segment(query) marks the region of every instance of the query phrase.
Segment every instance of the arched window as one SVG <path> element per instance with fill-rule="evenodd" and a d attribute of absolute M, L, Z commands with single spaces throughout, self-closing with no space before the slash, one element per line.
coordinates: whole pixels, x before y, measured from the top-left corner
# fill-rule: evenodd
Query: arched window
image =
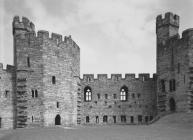
<path fill-rule="evenodd" d="M 88 102 L 92 100 L 92 91 L 90 87 L 88 85 L 86 88 L 85 86 L 84 93 L 84 100 Z"/>
<path fill-rule="evenodd" d="M 120 91 L 120 100 L 123 101 L 127 101 L 128 92 L 128 88 L 125 86 L 123 86 Z"/>
<path fill-rule="evenodd" d="M 38 92 L 39 91 L 35 90 L 35 95 L 36 99 L 38 96 Z"/>

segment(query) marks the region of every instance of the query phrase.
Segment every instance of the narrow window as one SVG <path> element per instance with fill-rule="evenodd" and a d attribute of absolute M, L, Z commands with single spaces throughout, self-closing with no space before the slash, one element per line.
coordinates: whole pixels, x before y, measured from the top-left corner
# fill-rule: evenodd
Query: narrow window
<path fill-rule="evenodd" d="M 130 118 L 130 122 L 133 123 L 134 123 L 134 117 L 132 115 Z"/>
<path fill-rule="evenodd" d="M 139 99 L 141 96 L 141 94 L 139 93 L 137 95 Z"/>
<path fill-rule="evenodd" d="M 148 116 L 145 116 L 145 122 L 148 123 Z"/>
<path fill-rule="evenodd" d="M 96 122 L 98 125 L 99 121 L 99 116 L 96 116 Z"/>
<path fill-rule="evenodd" d="M 125 86 L 123 86 L 120 90 L 120 100 L 123 101 L 127 101 L 128 88 Z"/>
<path fill-rule="evenodd" d="M 116 99 L 117 99 L 117 95 L 115 94 L 113 94 L 113 98 Z"/>
<path fill-rule="evenodd" d="M 172 80 L 169 81 L 169 87 L 171 93 L 172 91 Z"/>
<path fill-rule="evenodd" d="M 178 63 L 178 73 L 180 73 L 180 63 Z"/>
<path fill-rule="evenodd" d="M 32 123 L 34 120 L 33 115 L 31 119 L 32 119 Z"/>
<path fill-rule="evenodd" d="M 105 99 L 108 99 L 108 94 L 105 94 Z"/>
<path fill-rule="evenodd" d="M 153 116 L 150 116 L 149 120 L 152 121 L 153 120 Z"/>
<path fill-rule="evenodd" d="M 113 122 L 116 123 L 116 116 L 113 116 Z"/>
<path fill-rule="evenodd" d="M 32 94 L 32 98 L 34 98 L 34 90 L 31 90 Z"/>
<path fill-rule="evenodd" d="M 171 79 L 169 83 L 170 91 L 171 92 L 176 90 L 176 83 L 175 79 Z"/>
<path fill-rule="evenodd" d="M 86 116 L 86 123 L 89 123 L 89 116 Z"/>
<path fill-rule="evenodd" d="M 84 99 L 87 103 L 88 102 L 92 100 L 92 91 L 90 87 L 88 86 L 84 88 Z"/>
<path fill-rule="evenodd" d="M 30 67 L 30 57 L 27 57 L 27 66 Z"/>
<path fill-rule="evenodd" d="M 55 84 L 56 83 L 56 79 L 55 76 L 52 76 L 52 84 Z"/>
<path fill-rule="evenodd" d="M 176 82 L 174 78 L 173 80 L 173 91 L 177 90 L 176 89 Z"/>
<path fill-rule="evenodd" d="M 106 123 L 108 122 L 108 118 L 105 114 L 105 116 L 103 116 L 103 122 Z"/>
<path fill-rule="evenodd" d="M 97 95 L 99 101 L 100 97 L 100 94 L 99 93 Z"/>
<path fill-rule="evenodd" d="M 121 121 L 122 123 L 126 123 L 126 116 L 125 115 L 121 115 Z"/>
<path fill-rule="evenodd" d="M 59 108 L 59 102 L 57 102 L 57 108 Z"/>
<path fill-rule="evenodd" d="M 135 98 L 135 94 L 133 92 L 132 94 L 132 98 Z"/>
<path fill-rule="evenodd" d="M 38 96 L 38 92 L 39 91 L 35 90 L 35 95 L 36 99 Z"/>
<path fill-rule="evenodd" d="M 2 118 L 0 116 L 0 128 L 2 128 Z"/>
<path fill-rule="evenodd" d="M 161 91 L 164 92 L 165 92 L 165 80 L 162 79 L 161 82 Z"/>
<path fill-rule="evenodd" d="M 9 94 L 9 91 L 7 89 L 5 92 L 5 98 L 7 98 Z"/>
<path fill-rule="evenodd" d="M 141 123 L 142 123 L 142 115 L 138 115 L 138 122 Z"/>

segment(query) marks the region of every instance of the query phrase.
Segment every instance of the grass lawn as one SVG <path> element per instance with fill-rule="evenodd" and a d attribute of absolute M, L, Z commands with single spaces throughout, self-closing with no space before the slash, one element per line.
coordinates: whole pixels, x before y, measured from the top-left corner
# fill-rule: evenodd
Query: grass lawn
<path fill-rule="evenodd" d="M 166 116 L 157 122 L 151 125 L 138 125 L 140 126 L 134 125 L 135 126 L 130 125 L 126 125 L 96 126 L 87 126 L 72 128 L 47 128 L 25 129 L 21 129 L 5 131 L 0 131 L 0 134 L 4 134 L 4 136 L 0 138 L 2 139 L 0 140 L 193 140 L 193 114 L 189 114 L 178 113 Z"/>

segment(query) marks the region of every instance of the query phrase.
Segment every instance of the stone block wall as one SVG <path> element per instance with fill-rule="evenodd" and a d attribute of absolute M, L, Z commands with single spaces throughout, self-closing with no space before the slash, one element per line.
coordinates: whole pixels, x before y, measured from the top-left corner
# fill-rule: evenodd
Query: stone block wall
<path fill-rule="evenodd" d="M 3 69 L 3 64 L 0 64 L 0 129 L 10 129 L 14 128 L 14 98 L 13 100 L 14 96 L 13 82 L 14 76 L 13 78 L 14 67 L 12 66 L 7 66 L 7 68 L 5 69 Z"/>
<path fill-rule="evenodd" d="M 85 74 L 81 80 L 82 89 L 81 96 L 82 101 L 81 110 L 81 123 L 84 124 L 146 124 L 154 118 L 156 114 L 156 78 L 150 78 L 148 74 L 139 74 L 139 78 L 135 78 L 135 74 L 126 74 L 125 78 L 122 78 L 121 74 L 111 74 L 111 78 L 107 78 L 107 75 L 103 74 L 99 74 L 96 80 L 92 74 L 88 75 Z M 121 87 L 128 87 L 128 94 L 127 101 L 121 101 L 120 97 Z M 91 101 L 85 101 L 85 87 L 89 87 L 91 89 L 92 97 Z M 103 116 L 107 116 L 107 122 L 103 122 Z M 86 117 L 89 117 L 89 120 L 86 120 Z M 141 122 L 139 118 L 139 116 L 141 116 Z M 122 120 L 121 118 L 122 115 Z"/>

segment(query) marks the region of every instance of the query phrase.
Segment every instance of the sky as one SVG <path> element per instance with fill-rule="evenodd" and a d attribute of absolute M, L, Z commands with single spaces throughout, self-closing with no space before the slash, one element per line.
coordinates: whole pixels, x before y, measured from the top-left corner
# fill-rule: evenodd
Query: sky
<path fill-rule="evenodd" d="M 61 34 L 65 36 L 71 35 L 74 41 L 79 45 L 81 52 L 80 60 L 81 74 L 108 74 L 108 76 L 113 73 L 119 73 L 124 75 L 126 73 L 150 73 L 151 75 L 156 72 L 156 44 L 155 21 L 157 15 L 165 13 L 169 11 L 174 13 L 180 16 L 180 36 L 182 31 L 188 28 L 193 28 L 193 0 L 0 0 L 0 62 L 7 64 L 13 64 L 13 48 L 12 25 L 12 20 L 15 15 L 28 17 L 35 25 L 36 31 L 41 30 L 46 30 L 51 33 L 53 32 Z"/>

